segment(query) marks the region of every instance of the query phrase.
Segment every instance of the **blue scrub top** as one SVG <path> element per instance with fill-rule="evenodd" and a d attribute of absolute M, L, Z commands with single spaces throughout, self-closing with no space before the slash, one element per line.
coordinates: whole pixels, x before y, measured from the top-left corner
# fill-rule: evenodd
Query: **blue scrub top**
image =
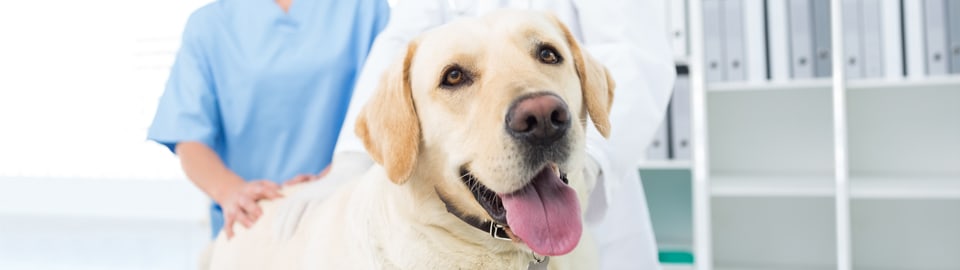
<path fill-rule="evenodd" d="M 216 151 L 228 167 L 247 181 L 264 179 L 279 183 L 300 174 L 317 174 L 329 164 L 359 71 L 376 36 L 386 26 L 390 8 L 384 0 L 294 0 L 287 13 L 271 0 L 220 0 L 199 9 L 192 14 L 183 32 L 182 43 L 147 138 L 168 146 L 173 151 L 177 142 L 194 141 L 204 143 Z"/>

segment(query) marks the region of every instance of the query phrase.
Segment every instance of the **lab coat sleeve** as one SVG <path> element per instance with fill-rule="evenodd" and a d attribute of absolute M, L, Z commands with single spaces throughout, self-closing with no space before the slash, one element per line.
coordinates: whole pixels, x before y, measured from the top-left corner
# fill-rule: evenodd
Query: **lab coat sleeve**
<path fill-rule="evenodd" d="M 608 139 L 604 139 L 594 128 L 588 131 L 587 151 L 601 169 L 587 212 L 588 220 L 595 232 L 601 253 L 602 269 L 659 269 L 656 245 L 642 187 L 639 181 L 637 165 L 663 118 L 672 92 L 673 83 L 676 76 L 666 32 L 663 1 L 575 0 L 582 42 L 589 53 L 607 67 L 616 83 L 616 88 L 610 118 L 612 130 Z"/>
<path fill-rule="evenodd" d="M 576 2 L 584 48 L 595 58 L 607 67 L 616 83 L 616 88 L 610 118 L 612 129 L 610 137 L 605 139 L 593 128 L 588 134 L 588 152 L 599 164 L 604 175 L 627 173 L 636 173 L 636 167 L 664 116 L 672 91 L 675 74 L 671 50 L 666 37 L 663 1 L 652 1 L 580 0 Z M 616 190 L 616 183 L 606 183 L 607 190 Z"/>
<path fill-rule="evenodd" d="M 409 41 L 427 29 L 442 24 L 441 7 L 440 2 L 435 0 L 401 0 L 392 8 L 389 21 L 386 27 L 375 40 L 355 86 L 344 122 L 340 132 L 335 150 L 335 161 L 338 154 L 344 152 L 354 152 L 367 153 L 360 139 L 355 135 L 355 123 L 363 106 L 373 94 L 379 82 L 381 75 L 392 62 L 397 59 L 398 54 L 404 50 Z"/>
<path fill-rule="evenodd" d="M 208 25 L 204 13 L 205 9 L 200 9 L 190 17 L 183 33 L 181 46 L 178 52 L 164 91 L 160 99 L 155 116 L 148 132 L 148 139 L 155 141 L 166 146 L 173 152 L 177 143 L 185 141 L 194 141 L 203 143 L 216 150 L 221 131 L 221 124 L 216 91 L 211 80 L 211 72 L 203 50 L 204 31 Z"/>

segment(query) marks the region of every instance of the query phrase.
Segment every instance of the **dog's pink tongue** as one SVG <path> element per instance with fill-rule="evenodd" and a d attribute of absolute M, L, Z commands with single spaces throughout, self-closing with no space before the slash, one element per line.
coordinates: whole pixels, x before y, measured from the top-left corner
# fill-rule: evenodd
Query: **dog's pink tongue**
<path fill-rule="evenodd" d="M 575 191 L 561 181 L 558 175 L 551 168 L 546 168 L 537 175 L 532 182 L 523 189 L 514 193 L 500 196 L 506 212 L 507 222 L 512 231 L 517 236 L 535 252 L 542 255 L 551 256 L 563 255 L 569 252 L 578 244 L 582 231 L 579 202 Z"/>

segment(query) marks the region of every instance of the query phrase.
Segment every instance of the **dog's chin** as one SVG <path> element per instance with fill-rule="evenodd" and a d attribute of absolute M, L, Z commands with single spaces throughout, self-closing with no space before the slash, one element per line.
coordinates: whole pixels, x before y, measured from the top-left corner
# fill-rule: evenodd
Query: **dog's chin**
<path fill-rule="evenodd" d="M 461 166 L 460 173 L 462 181 L 471 192 L 476 200 L 492 219 L 498 223 L 507 225 L 512 236 L 525 244 L 536 253 L 551 256 L 562 255 L 571 251 L 579 241 L 582 230 L 579 202 L 576 193 L 568 184 L 567 174 L 552 162 L 542 166 L 540 170 L 534 173 L 532 178 L 524 180 L 524 184 L 519 189 L 499 194 L 488 188 L 472 173 L 467 165 Z"/>

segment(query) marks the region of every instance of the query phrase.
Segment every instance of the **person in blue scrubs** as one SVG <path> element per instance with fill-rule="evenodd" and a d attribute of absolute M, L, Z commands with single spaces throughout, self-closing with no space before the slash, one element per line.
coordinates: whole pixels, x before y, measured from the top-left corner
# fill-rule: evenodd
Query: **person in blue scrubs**
<path fill-rule="evenodd" d="M 328 167 L 359 71 L 376 36 L 387 25 L 390 9 L 385 0 L 218 0 L 199 9 L 191 15 L 183 33 L 182 42 L 147 138 L 164 145 L 177 154 L 188 178 L 213 199 L 211 218 L 214 237 L 224 227 L 228 237 L 232 236 L 232 226 L 236 221 L 248 227 L 262 214 L 255 202 L 279 197 L 280 184 L 292 181 L 298 182 L 313 178 Z"/>

